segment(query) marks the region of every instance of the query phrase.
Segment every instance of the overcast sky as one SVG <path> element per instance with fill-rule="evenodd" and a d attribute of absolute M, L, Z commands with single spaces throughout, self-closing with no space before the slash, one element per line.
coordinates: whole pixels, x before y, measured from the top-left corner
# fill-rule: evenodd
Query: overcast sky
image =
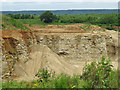
<path fill-rule="evenodd" d="M 55 10 L 53 9 L 57 10 L 59 9 L 59 10 L 63 9 L 61 10 L 66 9 L 64 10 L 69 9 L 117 9 L 118 7 L 118 1 L 120 0 L 0 0 L 1 3 L 2 1 L 1 5 L 2 3 L 2 11 L 10 11 L 25 10 L 47 10 L 45 9 L 50 10 Z"/>
<path fill-rule="evenodd" d="M 120 0 L 0 0 L 0 1 L 5 2 L 118 2 Z"/>

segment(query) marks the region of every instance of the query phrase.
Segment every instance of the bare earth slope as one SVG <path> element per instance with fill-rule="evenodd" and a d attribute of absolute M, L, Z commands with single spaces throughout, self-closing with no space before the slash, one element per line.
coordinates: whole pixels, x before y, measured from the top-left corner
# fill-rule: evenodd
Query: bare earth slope
<path fill-rule="evenodd" d="M 19 80 L 33 80 L 35 77 L 35 75 L 40 68 L 46 68 L 50 71 L 55 71 L 56 74 L 65 73 L 70 75 L 77 74 L 82 74 L 82 70 L 85 65 L 85 63 L 89 63 L 93 61 L 100 61 L 103 55 L 107 58 L 110 57 L 115 68 L 119 67 L 118 66 L 118 34 L 116 31 L 112 31 L 104 30 L 102 28 L 93 25 L 89 26 L 82 24 L 76 24 L 74 25 L 56 25 L 40 26 L 36 26 L 30 27 L 31 31 L 22 31 L 20 30 L 16 31 L 10 30 L 6 30 L 2 32 L 2 55 L 3 59 L 2 64 L 3 62 L 2 71 L 3 69 L 2 76 L 5 79 L 9 77 Z"/>

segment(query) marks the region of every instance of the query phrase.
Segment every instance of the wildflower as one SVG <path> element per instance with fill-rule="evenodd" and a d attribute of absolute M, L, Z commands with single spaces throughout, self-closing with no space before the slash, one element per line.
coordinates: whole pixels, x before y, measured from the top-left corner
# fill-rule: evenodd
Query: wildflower
<path fill-rule="evenodd" d="M 38 87 L 40 86 L 37 84 L 33 84 Z"/>
<path fill-rule="evenodd" d="M 72 88 L 75 88 L 75 86 L 72 86 Z"/>

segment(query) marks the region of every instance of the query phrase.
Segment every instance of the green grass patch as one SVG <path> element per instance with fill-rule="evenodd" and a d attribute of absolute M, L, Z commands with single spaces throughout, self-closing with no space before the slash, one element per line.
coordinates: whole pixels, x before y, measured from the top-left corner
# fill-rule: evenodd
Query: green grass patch
<path fill-rule="evenodd" d="M 10 29 L 14 30 L 17 29 L 25 30 L 29 30 L 29 28 L 28 28 L 22 23 L 21 22 L 14 19 L 10 17 L 3 15 L 2 18 L 2 23 L 3 21 L 2 26 L 3 30 Z"/>

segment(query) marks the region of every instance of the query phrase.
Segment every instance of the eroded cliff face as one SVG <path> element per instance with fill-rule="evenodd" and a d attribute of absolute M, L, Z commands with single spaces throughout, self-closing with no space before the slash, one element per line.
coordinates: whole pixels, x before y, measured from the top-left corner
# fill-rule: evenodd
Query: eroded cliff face
<path fill-rule="evenodd" d="M 117 56 L 117 36 L 116 39 L 113 39 L 111 35 L 109 34 L 104 33 L 100 34 L 86 33 L 80 33 L 78 34 L 68 34 L 56 35 L 58 34 L 52 35 L 44 35 L 40 34 L 36 35 L 37 40 L 37 44 L 47 45 L 51 50 L 60 56 L 65 58 L 65 60 L 69 62 L 73 62 L 73 63 L 77 61 L 97 61 L 101 60 L 102 55 L 103 56 L 112 58 L 113 62 L 114 61 L 118 60 L 114 57 Z"/>
<path fill-rule="evenodd" d="M 56 74 L 65 73 L 72 75 L 74 74 L 78 74 L 82 73 L 82 69 L 85 64 L 85 62 L 100 61 L 103 55 L 107 58 L 110 57 L 112 61 L 117 63 L 118 59 L 118 33 L 115 31 L 99 31 L 95 32 L 79 33 L 52 33 L 30 32 L 32 31 L 27 32 L 25 31 L 9 31 L 5 30 L 7 31 L 3 31 L 2 40 L 2 77 L 4 78 L 11 77 L 15 78 L 16 77 L 22 77 L 26 76 L 27 77 L 29 76 L 34 77 L 35 73 L 37 72 L 39 68 L 47 68 L 56 72 Z"/>

